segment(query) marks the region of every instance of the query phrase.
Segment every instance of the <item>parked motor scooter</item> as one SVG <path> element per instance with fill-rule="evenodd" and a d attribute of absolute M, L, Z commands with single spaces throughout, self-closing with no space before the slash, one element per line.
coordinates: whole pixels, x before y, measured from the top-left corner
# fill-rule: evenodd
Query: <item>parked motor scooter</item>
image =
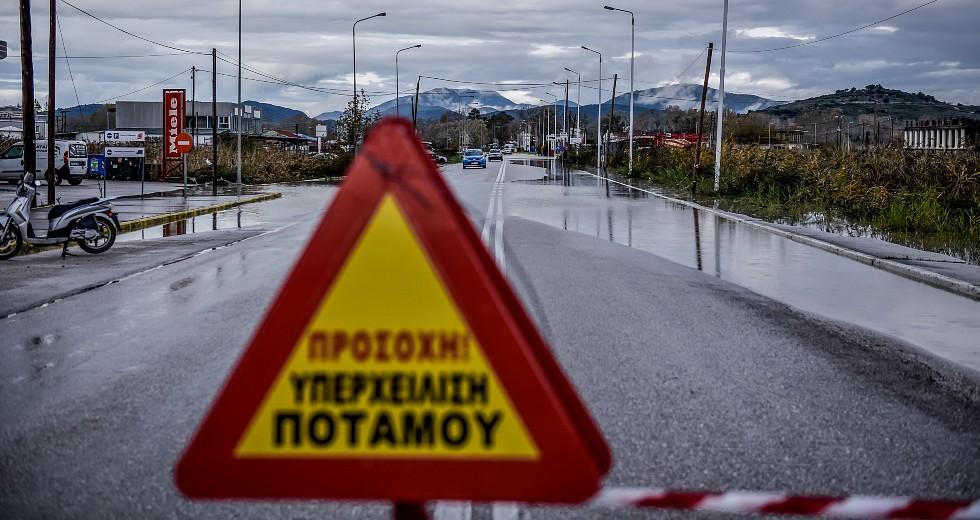
<path fill-rule="evenodd" d="M 18 254 L 24 242 L 34 245 L 64 244 L 62 255 L 66 257 L 69 243 L 74 240 L 85 252 L 96 254 L 107 251 L 114 243 L 120 224 L 108 198 L 92 198 L 80 200 L 69 204 L 58 204 L 47 210 L 34 210 L 32 216 L 31 205 L 36 193 L 35 173 L 26 173 L 19 181 L 15 197 L 5 210 L 0 210 L 0 260 L 6 260 Z"/>

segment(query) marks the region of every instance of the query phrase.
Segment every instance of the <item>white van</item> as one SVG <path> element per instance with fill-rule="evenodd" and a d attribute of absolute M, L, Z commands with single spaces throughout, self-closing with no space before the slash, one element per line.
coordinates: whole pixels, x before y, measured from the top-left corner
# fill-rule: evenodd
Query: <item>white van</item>
<path fill-rule="evenodd" d="M 56 184 L 60 184 L 66 179 L 70 185 L 79 185 L 86 174 L 87 160 L 87 146 L 84 141 L 72 140 L 55 140 L 56 174 Z M 23 152 L 24 145 L 21 140 L 0 153 L 0 181 L 16 183 L 24 171 L 23 164 Z M 48 168 L 47 159 L 47 140 L 35 141 L 36 155 L 36 169 L 38 180 L 42 180 Z"/>

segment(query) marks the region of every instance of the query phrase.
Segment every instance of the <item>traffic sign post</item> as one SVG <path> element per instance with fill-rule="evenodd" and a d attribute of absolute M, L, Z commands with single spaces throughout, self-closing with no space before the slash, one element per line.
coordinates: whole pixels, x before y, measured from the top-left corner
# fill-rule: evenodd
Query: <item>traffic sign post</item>
<path fill-rule="evenodd" d="M 181 154 L 183 165 L 183 196 L 186 197 L 188 166 L 188 160 L 187 155 L 192 149 L 194 144 L 191 135 L 186 132 L 182 132 L 177 135 L 175 142 L 176 151 Z"/>
<path fill-rule="evenodd" d="M 102 132 L 103 140 L 106 144 L 105 153 L 106 174 L 103 178 L 102 191 L 102 196 L 107 197 L 107 185 L 113 157 L 122 158 L 140 158 L 141 198 L 142 198 L 144 185 L 143 183 L 145 164 L 145 148 L 141 147 L 110 147 L 108 143 L 141 143 L 145 142 L 146 138 L 145 132 L 141 131 L 109 130 Z"/>
<path fill-rule="evenodd" d="M 107 164 L 111 164 L 111 159 L 116 158 L 137 158 L 140 160 L 141 199 L 144 195 L 145 148 L 141 147 L 110 147 L 106 146 L 104 152 Z M 109 168 L 107 168 L 107 174 L 104 183 L 103 196 L 107 196 L 107 184 Z"/>
<path fill-rule="evenodd" d="M 419 515 L 426 500 L 457 500 L 577 503 L 592 497 L 610 466 L 610 454 L 602 435 L 417 138 L 409 122 L 391 119 L 377 125 L 352 165 L 342 187 L 176 467 L 176 484 L 191 498 L 345 499 L 393 501 L 397 515 Z"/>

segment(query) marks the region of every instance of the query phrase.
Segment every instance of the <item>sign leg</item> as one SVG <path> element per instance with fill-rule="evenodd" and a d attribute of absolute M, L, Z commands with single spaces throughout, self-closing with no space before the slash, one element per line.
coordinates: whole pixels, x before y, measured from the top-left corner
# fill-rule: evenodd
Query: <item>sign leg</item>
<path fill-rule="evenodd" d="M 429 520 L 429 516 L 425 507 L 425 503 L 421 502 L 395 502 L 393 505 L 393 520 Z"/>

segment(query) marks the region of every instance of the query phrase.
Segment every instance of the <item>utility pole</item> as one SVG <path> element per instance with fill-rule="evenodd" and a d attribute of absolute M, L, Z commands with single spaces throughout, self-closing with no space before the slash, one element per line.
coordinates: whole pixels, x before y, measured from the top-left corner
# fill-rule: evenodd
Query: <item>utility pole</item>
<path fill-rule="evenodd" d="M 197 141 L 198 115 L 196 111 L 196 66 L 192 66 L 192 112 L 193 116 L 192 133 L 192 143 L 195 148 L 197 145 Z"/>
<path fill-rule="evenodd" d="M 614 122 L 615 112 L 615 102 L 618 78 L 618 74 L 614 74 L 612 92 L 610 116 L 610 121 L 608 126 L 607 124 L 607 131 L 609 135 L 606 141 L 606 145 L 604 161 L 604 167 L 607 172 L 608 170 L 608 162 L 609 146 L 612 136 L 612 130 Z"/>
<path fill-rule="evenodd" d="M 719 81 L 716 138 L 714 192 L 720 191 L 720 176 L 722 152 L 723 132 L 724 96 L 725 68 L 727 45 L 728 5 L 728 0 L 724 0 L 723 17 L 723 27 Z"/>
<path fill-rule="evenodd" d="M 36 148 L 33 144 L 35 140 L 35 110 L 33 56 L 32 51 L 32 36 L 30 0 L 20 0 L 21 59 L 22 67 L 22 84 L 23 140 L 25 144 L 23 154 L 24 174 L 30 173 L 33 177 L 36 168 Z M 36 199 L 32 203 L 33 207 L 36 203 Z"/>
<path fill-rule="evenodd" d="M 46 172 L 47 188 L 47 203 L 52 206 L 55 202 L 55 129 L 53 117 L 56 104 L 55 98 L 56 90 L 56 41 L 55 37 L 57 29 L 56 22 L 56 0 L 50 0 L 49 19 L 48 80 L 48 99 L 46 117 L 47 141 L 47 155 L 48 167 Z"/>
<path fill-rule="evenodd" d="M 838 149 L 840 149 L 842 144 L 841 121 L 841 116 L 837 116 L 837 126 L 836 130 L 837 136 L 837 145 Z"/>
<path fill-rule="evenodd" d="M 212 118 L 211 122 L 212 138 L 212 195 L 217 196 L 218 163 L 218 159 L 217 146 L 218 148 L 217 135 L 216 82 L 217 75 L 216 68 L 217 70 L 216 49 L 212 48 Z"/>
<path fill-rule="evenodd" d="M 413 107 L 413 128 L 417 130 L 417 121 L 419 104 L 420 86 L 421 76 L 418 76 Z"/>
<path fill-rule="evenodd" d="M 566 67 L 565 70 L 572 73 L 577 75 L 577 86 L 578 90 L 576 104 L 577 102 L 576 127 L 576 131 L 575 135 L 577 138 L 581 138 L 580 120 L 581 111 L 581 74 L 577 72 Z"/>
<path fill-rule="evenodd" d="M 236 182 L 239 186 L 242 182 L 242 128 L 244 120 L 244 115 L 241 98 L 242 84 L 242 4 L 243 0 L 239 0 L 238 5 L 238 66 L 237 89 L 237 100 L 236 111 L 238 112 L 237 131 L 236 160 Z"/>
<path fill-rule="evenodd" d="M 708 87 L 708 83 L 713 49 L 713 42 L 709 42 L 707 52 L 707 57 L 700 106 L 699 120 L 697 128 L 697 137 L 695 151 L 693 177 L 691 183 L 691 192 L 692 196 L 696 195 L 697 181 L 699 176 L 700 160 L 700 155 L 702 139 L 701 135 L 704 128 L 705 107 Z"/>

